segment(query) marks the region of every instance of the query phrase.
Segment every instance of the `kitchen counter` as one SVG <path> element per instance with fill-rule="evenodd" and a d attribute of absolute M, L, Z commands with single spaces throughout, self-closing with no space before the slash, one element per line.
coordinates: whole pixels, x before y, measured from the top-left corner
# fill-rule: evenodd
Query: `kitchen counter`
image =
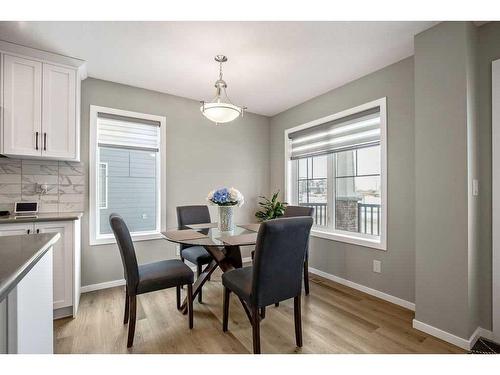
<path fill-rule="evenodd" d="M 21 235 L 0 237 L 0 301 L 2 301 L 17 285 L 45 254 L 62 236 L 58 233 L 46 233 L 44 234 Z"/>
<path fill-rule="evenodd" d="M 55 213 L 40 213 L 36 215 L 30 215 L 32 216 L 24 215 L 12 215 L 0 217 L 0 224 L 18 223 L 35 222 L 61 221 L 66 221 L 77 220 L 81 218 L 83 213 L 81 212 L 57 212 Z"/>

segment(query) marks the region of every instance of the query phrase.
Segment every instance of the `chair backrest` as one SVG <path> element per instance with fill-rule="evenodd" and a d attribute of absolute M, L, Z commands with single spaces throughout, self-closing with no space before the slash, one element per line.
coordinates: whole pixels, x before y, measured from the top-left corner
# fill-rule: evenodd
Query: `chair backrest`
<path fill-rule="evenodd" d="M 199 224 L 208 223 L 212 221 L 210 215 L 207 205 L 191 205 L 189 206 L 177 206 L 177 216 L 178 226 L 181 227 L 192 224 Z M 190 247 L 187 245 L 181 245 L 181 250 Z"/>
<path fill-rule="evenodd" d="M 178 226 L 181 227 L 186 225 L 207 223 L 211 222 L 210 214 L 207 205 L 193 205 L 189 206 L 177 206 L 177 216 Z"/>
<path fill-rule="evenodd" d="M 313 207 L 301 206 L 292 206 L 290 205 L 286 207 L 283 217 L 293 217 L 308 216 L 313 217 L 314 212 L 314 208 Z"/>
<path fill-rule="evenodd" d="M 139 281 L 138 265 L 134 247 L 128 228 L 126 224 L 120 215 L 114 213 L 109 216 L 109 222 L 117 242 L 123 264 L 125 277 L 129 293 L 131 294 L 135 294 Z"/>
<path fill-rule="evenodd" d="M 301 292 L 302 278 L 302 273 L 309 236 L 313 221 L 312 217 L 298 217 L 294 218 L 281 218 L 263 222 L 260 226 L 256 244 L 253 270 L 252 291 L 252 304 L 262 307 L 296 296 Z"/>

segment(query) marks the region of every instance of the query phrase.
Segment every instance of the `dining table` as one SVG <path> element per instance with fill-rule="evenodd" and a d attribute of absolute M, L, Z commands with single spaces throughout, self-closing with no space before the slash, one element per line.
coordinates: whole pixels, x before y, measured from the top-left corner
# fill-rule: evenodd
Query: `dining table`
<path fill-rule="evenodd" d="M 195 299 L 205 283 L 209 280 L 212 273 L 219 267 L 223 273 L 242 267 L 241 246 L 251 246 L 256 244 L 257 237 L 260 224 L 236 224 L 233 231 L 219 231 L 217 223 L 202 223 L 173 228 L 162 232 L 162 236 L 167 240 L 171 242 L 186 246 L 203 246 L 212 257 L 208 265 L 204 268 L 193 285 L 193 299 Z M 246 303 L 240 297 L 240 300 L 247 315 L 251 320 L 250 311 Z M 185 315 L 187 312 L 187 299 L 185 299 L 181 305 L 180 309 Z"/>

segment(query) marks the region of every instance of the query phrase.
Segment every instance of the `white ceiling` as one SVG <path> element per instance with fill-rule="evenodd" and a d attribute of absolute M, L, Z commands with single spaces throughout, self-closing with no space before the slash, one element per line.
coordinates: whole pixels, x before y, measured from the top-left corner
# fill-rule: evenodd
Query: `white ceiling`
<path fill-rule="evenodd" d="M 218 68 L 212 57 L 217 54 L 226 54 L 230 59 L 224 66 L 224 77 L 228 84 L 228 93 L 234 104 L 247 106 L 249 111 L 270 116 L 413 54 L 413 36 L 435 24 L 435 22 L 0 22 L 0 39 L 86 60 L 89 76 L 199 100 L 210 100 L 214 94 L 213 84 L 217 78 Z"/>

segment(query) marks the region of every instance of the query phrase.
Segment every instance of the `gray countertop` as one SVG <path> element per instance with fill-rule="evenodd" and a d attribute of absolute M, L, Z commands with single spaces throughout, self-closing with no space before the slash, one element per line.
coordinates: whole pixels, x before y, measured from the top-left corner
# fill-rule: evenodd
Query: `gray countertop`
<path fill-rule="evenodd" d="M 82 212 L 58 212 L 54 213 L 38 213 L 40 214 L 30 216 L 26 215 L 12 215 L 8 216 L 0 217 L 0 224 L 17 223 L 35 222 L 52 221 L 65 221 L 76 220 L 82 217 Z"/>
<path fill-rule="evenodd" d="M 42 234 L 21 235 L 11 236 L 4 236 L 0 237 L 0 301 L 2 301 L 8 294 L 23 278 L 43 256 L 49 249 L 50 247 L 60 239 L 60 233 L 46 233 Z"/>

